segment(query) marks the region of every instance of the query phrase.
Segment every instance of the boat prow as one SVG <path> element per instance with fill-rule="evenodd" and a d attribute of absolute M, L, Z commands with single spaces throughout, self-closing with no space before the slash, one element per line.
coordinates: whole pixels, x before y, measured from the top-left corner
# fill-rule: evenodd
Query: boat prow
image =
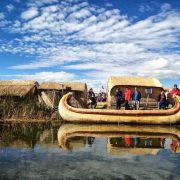
<path fill-rule="evenodd" d="M 64 121 L 75 122 L 90 122 L 94 123 L 95 122 L 102 123 L 106 122 L 107 123 L 123 123 L 144 124 L 180 124 L 180 97 L 178 96 L 174 96 L 175 104 L 171 109 L 163 110 L 120 110 L 98 109 L 89 109 L 77 108 L 73 107 L 68 103 L 68 99 L 72 96 L 72 93 L 68 93 L 61 98 L 59 105 L 59 112 L 61 116 Z"/>

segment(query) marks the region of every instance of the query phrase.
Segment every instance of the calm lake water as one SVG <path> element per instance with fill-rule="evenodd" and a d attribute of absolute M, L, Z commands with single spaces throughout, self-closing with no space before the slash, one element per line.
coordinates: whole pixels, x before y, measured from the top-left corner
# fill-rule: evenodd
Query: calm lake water
<path fill-rule="evenodd" d="M 75 179 L 139 179 L 148 179 L 159 180 L 161 179 L 180 180 L 180 149 L 179 145 L 180 141 L 180 127 L 144 126 L 109 125 L 88 125 L 74 124 L 54 125 L 48 124 L 44 125 L 30 124 L 8 124 L 0 126 L 0 179 Z"/>

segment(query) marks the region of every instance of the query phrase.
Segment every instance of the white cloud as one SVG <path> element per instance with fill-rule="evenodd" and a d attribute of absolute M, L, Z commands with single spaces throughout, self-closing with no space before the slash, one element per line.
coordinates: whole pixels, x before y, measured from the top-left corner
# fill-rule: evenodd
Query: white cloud
<path fill-rule="evenodd" d="M 180 25 L 179 12 L 175 10 L 168 10 L 168 4 L 164 4 L 161 11 L 154 15 L 138 21 L 134 23 L 127 16 L 122 14 L 120 10 L 100 8 L 81 1 L 61 1 L 58 5 L 56 1 L 48 1 L 30 1 L 31 4 L 28 4 L 28 9 L 22 13 L 22 18 L 29 21 L 23 21 L 20 19 L 15 19 L 13 25 L 9 26 L 9 31 L 20 35 L 18 39 L 14 39 L 0 46 L 0 52 L 5 52 L 35 57 L 32 61 L 26 64 L 16 64 L 9 68 L 16 69 L 36 69 L 52 67 L 56 67 L 63 71 L 71 70 L 72 71 L 76 70 L 82 71 L 82 79 L 92 79 L 94 84 L 107 81 L 108 76 L 115 75 L 129 75 L 152 76 L 160 78 L 165 78 L 180 77 L 179 70 L 180 65 L 179 62 L 180 54 L 179 56 Z M 36 76 L 28 76 L 32 78 Z"/>
<path fill-rule="evenodd" d="M 31 19 L 38 15 L 38 9 L 36 7 L 32 7 L 22 13 L 21 16 L 22 19 L 27 20 Z"/>
<path fill-rule="evenodd" d="M 15 28 L 19 28 L 21 26 L 21 22 L 17 20 L 14 21 L 14 26 Z"/>
<path fill-rule="evenodd" d="M 168 3 L 164 3 L 161 7 L 161 8 L 162 11 L 166 11 L 171 9 L 171 5 Z"/>
<path fill-rule="evenodd" d="M 7 25 L 11 23 L 10 21 L 4 20 L 2 21 L 0 21 L 0 27 L 4 27 L 3 28 L 7 26 Z M 0 51 L 1 51 L 1 50 L 0 49 Z"/>
<path fill-rule="evenodd" d="M 154 69 L 161 69 L 169 66 L 170 65 L 167 59 L 159 58 L 160 59 L 152 60 L 147 62 L 147 65 Z"/>
<path fill-rule="evenodd" d="M 45 13 L 49 14 L 57 11 L 58 9 L 58 5 L 49 5 L 51 6 L 43 7 L 42 9 L 43 13 Z"/>
<path fill-rule="evenodd" d="M 4 13 L 0 12 L 0 20 L 4 19 L 5 17 Z"/>
<path fill-rule="evenodd" d="M 27 74 L 19 75 L 21 74 L 8 75 L 12 79 L 16 79 L 31 80 L 35 80 L 40 82 L 45 81 L 61 81 L 59 82 L 66 81 L 74 81 L 74 80 L 76 76 L 74 74 L 70 73 L 67 73 L 62 71 L 60 72 L 40 72 L 32 74 Z M 6 75 L 1 75 L 1 77 L 6 76 Z"/>
<path fill-rule="evenodd" d="M 15 7 L 11 4 L 8 4 L 6 7 L 8 12 L 11 12 L 14 8 Z"/>
<path fill-rule="evenodd" d="M 29 0 L 27 4 L 29 5 L 27 6 L 36 6 L 40 7 L 44 5 L 50 5 L 48 4 L 58 3 L 58 0 L 39 0 L 33 1 L 35 0 Z"/>
<path fill-rule="evenodd" d="M 78 12 L 74 12 L 76 13 L 71 14 L 71 17 L 78 18 L 85 18 L 91 15 L 90 11 L 86 9 L 82 9 Z"/>
<path fill-rule="evenodd" d="M 150 11 L 153 11 L 155 9 L 151 6 L 146 4 L 141 4 L 139 8 L 139 11 L 142 13 Z"/>
<path fill-rule="evenodd" d="M 105 6 L 110 7 L 112 7 L 112 4 L 110 3 L 106 3 Z"/>

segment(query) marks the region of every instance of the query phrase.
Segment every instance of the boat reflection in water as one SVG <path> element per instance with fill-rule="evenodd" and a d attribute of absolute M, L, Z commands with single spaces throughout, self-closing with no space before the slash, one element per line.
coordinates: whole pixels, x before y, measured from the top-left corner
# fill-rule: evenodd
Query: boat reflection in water
<path fill-rule="evenodd" d="M 65 124 L 60 126 L 60 124 L 47 124 L 43 125 L 37 124 L 22 124 L 11 125 L 3 124 L 0 128 L 0 179 L 86 179 L 161 179 L 179 179 L 179 174 L 180 154 L 171 154 L 180 152 L 179 144 L 180 142 L 180 127 L 150 126 L 134 126 L 106 124 L 102 125 L 98 124 Z"/>
<path fill-rule="evenodd" d="M 96 138 L 107 138 L 107 150 L 109 154 L 116 155 L 125 153 L 138 154 L 157 154 L 160 150 L 165 148 L 165 143 L 167 139 L 169 142 L 169 147 L 173 153 L 180 153 L 180 127 L 176 126 L 154 126 L 150 125 L 142 126 L 144 125 L 136 126 L 124 125 L 102 124 L 64 124 L 59 128 L 58 133 L 58 141 L 59 145 L 63 150 L 70 151 L 74 149 L 81 148 L 85 147 L 87 145 L 92 146 Z"/>

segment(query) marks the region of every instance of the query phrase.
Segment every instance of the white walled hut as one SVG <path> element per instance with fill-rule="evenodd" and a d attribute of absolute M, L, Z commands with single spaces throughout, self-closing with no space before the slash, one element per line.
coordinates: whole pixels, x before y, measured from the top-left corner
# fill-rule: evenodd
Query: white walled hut
<path fill-rule="evenodd" d="M 130 88 L 133 93 L 135 86 L 140 91 L 142 96 L 140 106 L 141 104 L 141 107 L 149 108 L 153 108 L 157 107 L 157 98 L 163 88 L 162 85 L 158 79 L 150 77 L 110 77 L 108 81 L 108 107 L 110 108 L 115 105 L 115 93 L 118 88 L 122 91 L 122 92 L 124 96 L 125 89 L 126 87 Z"/>
<path fill-rule="evenodd" d="M 62 96 L 69 92 L 73 92 L 74 95 L 74 99 L 71 98 L 71 104 L 75 107 L 86 107 L 87 103 L 87 86 L 85 83 L 79 82 L 44 82 L 38 87 L 41 96 L 41 100 L 49 107 L 52 108 L 57 107 Z"/>

